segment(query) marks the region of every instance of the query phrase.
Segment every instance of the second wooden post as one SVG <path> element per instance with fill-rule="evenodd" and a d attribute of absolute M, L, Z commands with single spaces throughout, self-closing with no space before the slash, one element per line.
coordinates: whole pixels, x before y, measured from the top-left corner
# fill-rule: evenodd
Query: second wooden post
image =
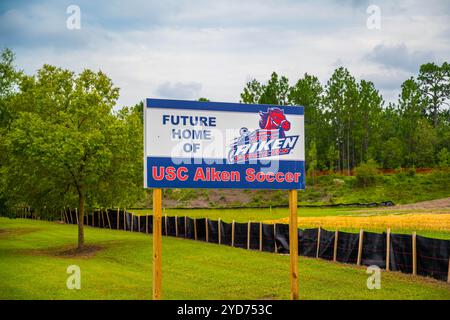
<path fill-rule="evenodd" d="M 153 189 L 153 300 L 160 300 L 162 293 L 162 189 Z"/>
<path fill-rule="evenodd" d="M 298 233 L 297 210 L 297 199 L 298 197 L 297 190 L 289 190 L 289 207 L 290 211 L 289 226 L 289 243 L 290 253 L 290 272 L 291 294 L 291 300 L 299 300 L 299 288 L 298 265 Z"/>

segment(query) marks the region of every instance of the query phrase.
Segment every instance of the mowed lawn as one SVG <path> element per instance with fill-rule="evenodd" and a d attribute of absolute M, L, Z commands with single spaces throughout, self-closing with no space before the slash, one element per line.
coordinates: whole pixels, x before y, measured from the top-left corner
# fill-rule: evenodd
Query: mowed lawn
<path fill-rule="evenodd" d="M 0 218 L 0 299 L 151 299 L 152 277 L 152 239 L 151 235 L 86 227 L 86 243 L 97 250 L 83 256 L 73 256 L 68 250 L 76 245 L 77 226 L 41 221 Z M 164 237 L 163 242 L 163 299 L 289 299 L 289 256 L 239 249 L 196 241 Z M 382 272 L 381 290 L 368 290 L 366 284 L 368 275 L 365 268 L 300 257 L 299 267 L 300 275 L 300 299 L 450 299 L 450 286 L 444 282 L 393 272 Z M 67 275 L 66 270 L 69 265 L 78 265 L 81 269 L 81 290 L 70 290 L 66 288 Z"/>

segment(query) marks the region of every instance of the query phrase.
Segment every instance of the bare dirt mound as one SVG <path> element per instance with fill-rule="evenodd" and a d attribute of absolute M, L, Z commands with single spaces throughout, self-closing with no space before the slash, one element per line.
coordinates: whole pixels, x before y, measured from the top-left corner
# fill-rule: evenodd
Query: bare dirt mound
<path fill-rule="evenodd" d="M 393 210 L 402 209 L 450 209 L 450 197 L 446 198 L 445 198 L 433 200 L 414 203 L 410 204 L 398 205 L 392 207 L 386 209 L 395 209 Z"/>

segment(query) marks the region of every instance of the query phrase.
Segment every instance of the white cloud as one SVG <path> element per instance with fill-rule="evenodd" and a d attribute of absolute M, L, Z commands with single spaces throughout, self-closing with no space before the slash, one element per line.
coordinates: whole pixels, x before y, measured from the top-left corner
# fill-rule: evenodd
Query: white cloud
<path fill-rule="evenodd" d="M 156 92 L 159 96 L 163 98 L 180 99 L 188 99 L 186 100 L 192 99 L 196 100 L 200 98 L 200 94 L 202 86 L 200 83 L 194 82 L 185 83 L 179 82 L 174 83 L 166 82 L 160 85 L 159 85 Z"/>
<path fill-rule="evenodd" d="M 1 45 L 10 47 L 17 52 L 17 65 L 32 73 L 45 62 L 79 71 L 85 68 L 100 69 L 108 74 L 121 89 L 120 105 L 131 105 L 147 97 L 154 97 L 196 99 L 200 95 L 215 101 L 237 101 L 245 83 L 253 78 L 265 81 L 273 71 L 286 75 L 293 83 L 306 72 L 317 75 L 324 84 L 338 64 L 349 68 L 356 77 L 374 81 L 386 98 L 397 97 L 400 83 L 412 75 L 424 59 L 433 58 L 438 62 L 448 58 L 450 40 L 447 35 L 450 8 L 442 0 L 425 4 L 415 1 L 400 5 L 384 1 L 375 1 L 381 8 L 381 30 L 367 30 L 366 25 L 366 6 L 349 1 L 344 3 L 333 1 L 318 2 L 276 1 L 140 1 L 136 3 L 113 1 L 101 4 L 80 1 L 82 16 L 82 30 L 65 30 L 65 4 L 49 2 L 41 5 L 36 4 L 15 9 L 11 8 L 2 12 L 0 25 Z"/>

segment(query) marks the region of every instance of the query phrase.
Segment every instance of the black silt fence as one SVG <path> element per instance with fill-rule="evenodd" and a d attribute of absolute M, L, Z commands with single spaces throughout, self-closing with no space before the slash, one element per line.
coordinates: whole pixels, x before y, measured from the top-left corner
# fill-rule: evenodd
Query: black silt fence
<path fill-rule="evenodd" d="M 217 243 L 218 243 L 218 221 L 208 219 L 208 242 Z"/>
<path fill-rule="evenodd" d="M 153 215 L 149 215 L 147 220 L 147 224 L 148 234 L 153 233 L 153 224 L 154 218 L 153 220 Z"/>
<path fill-rule="evenodd" d="M 364 232 L 363 245 L 362 252 L 361 263 L 368 266 L 373 265 L 379 266 L 381 268 L 386 268 L 386 249 L 387 251 L 386 242 L 386 233 L 381 234 L 368 232 Z M 357 249 L 358 244 L 356 244 Z"/>
<path fill-rule="evenodd" d="M 108 210 L 108 214 L 110 219 L 111 224 L 111 228 L 114 229 L 119 230 L 123 230 L 124 228 L 124 211 L 122 210 L 117 211 L 117 208 L 116 210 L 112 209 L 113 210 Z"/>
<path fill-rule="evenodd" d="M 319 252 L 318 256 L 323 259 L 330 260 L 334 259 L 333 258 L 334 252 L 335 232 L 325 230 L 321 229 L 320 233 Z"/>
<path fill-rule="evenodd" d="M 247 248 L 247 237 L 248 227 L 248 223 L 235 223 L 234 232 L 234 247 L 243 248 Z"/>
<path fill-rule="evenodd" d="M 186 236 L 186 232 L 185 228 L 186 222 L 185 217 L 177 217 L 178 231 L 178 237 L 184 238 Z"/>
<path fill-rule="evenodd" d="M 191 239 L 195 239 L 195 226 L 194 219 L 187 217 L 186 220 L 186 238 Z"/>
<path fill-rule="evenodd" d="M 148 232 L 147 231 L 146 228 L 146 220 L 148 216 L 139 216 L 139 232 L 144 233 Z"/>
<path fill-rule="evenodd" d="M 250 249 L 257 250 L 259 250 L 260 246 L 260 223 L 252 223 L 254 222 L 250 223 Z"/>
<path fill-rule="evenodd" d="M 141 231 L 139 229 L 139 216 L 135 215 L 131 215 L 132 223 L 132 231 L 137 232 Z"/>
<path fill-rule="evenodd" d="M 299 230 L 299 236 L 298 234 L 299 242 L 299 255 L 311 257 L 316 257 L 317 245 L 318 229 L 306 229 L 304 230 Z"/>
<path fill-rule="evenodd" d="M 111 229 L 117 229 L 117 210 L 109 209 L 107 209 L 106 213 L 108 216 L 110 224 Z"/>
<path fill-rule="evenodd" d="M 359 234 L 343 232 L 338 232 L 337 251 L 336 260 L 343 263 L 347 263 L 356 264 L 357 262 L 358 248 L 359 238 Z"/>
<path fill-rule="evenodd" d="M 275 252 L 274 230 L 274 225 L 264 224 L 262 224 L 262 250 L 264 251 L 271 252 Z"/>
<path fill-rule="evenodd" d="M 226 223 L 222 221 L 221 220 L 220 227 L 219 225 L 221 232 L 221 244 L 226 245 L 230 245 L 231 247 L 232 233 L 232 224 L 230 223 Z"/>
<path fill-rule="evenodd" d="M 287 224 L 276 224 L 275 227 L 275 244 L 277 249 L 275 250 L 279 253 L 289 253 L 289 225 Z"/>
<path fill-rule="evenodd" d="M 106 228 L 108 225 L 106 220 L 105 222 L 106 218 L 104 212 L 102 210 L 98 210 L 100 211 L 97 211 L 97 213 L 99 220 L 99 227 L 102 228 Z"/>
<path fill-rule="evenodd" d="M 168 236 L 176 236 L 177 229 L 176 222 L 176 217 L 172 216 L 167 216 L 165 221 L 166 225 L 165 224 L 166 231 L 165 229 L 166 233 L 164 233 Z"/>
<path fill-rule="evenodd" d="M 197 236 L 197 240 L 204 241 L 206 241 L 206 219 L 204 218 L 199 218 L 201 219 L 196 219 L 196 226 Z"/>
<path fill-rule="evenodd" d="M 90 225 L 94 227 L 100 227 L 98 212 L 99 211 L 95 210 L 92 212 L 91 219 L 91 223 Z"/>
<path fill-rule="evenodd" d="M 405 273 L 412 273 L 412 235 L 391 234 L 390 256 L 390 269 L 393 271 L 399 271 Z"/>
<path fill-rule="evenodd" d="M 450 246 L 450 240 L 431 239 L 426 237 L 416 236 L 417 258 L 417 274 L 424 276 L 428 276 L 443 281 L 447 280 L 449 270 Z"/>
<path fill-rule="evenodd" d="M 66 210 L 68 222 L 71 224 L 77 224 L 77 215 L 75 210 L 69 209 L 67 210 Z"/>
<path fill-rule="evenodd" d="M 131 214 L 127 212 L 125 212 L 125 221 L 124 230 L 129 230 L 127 231 L 131 230 Z"/>

